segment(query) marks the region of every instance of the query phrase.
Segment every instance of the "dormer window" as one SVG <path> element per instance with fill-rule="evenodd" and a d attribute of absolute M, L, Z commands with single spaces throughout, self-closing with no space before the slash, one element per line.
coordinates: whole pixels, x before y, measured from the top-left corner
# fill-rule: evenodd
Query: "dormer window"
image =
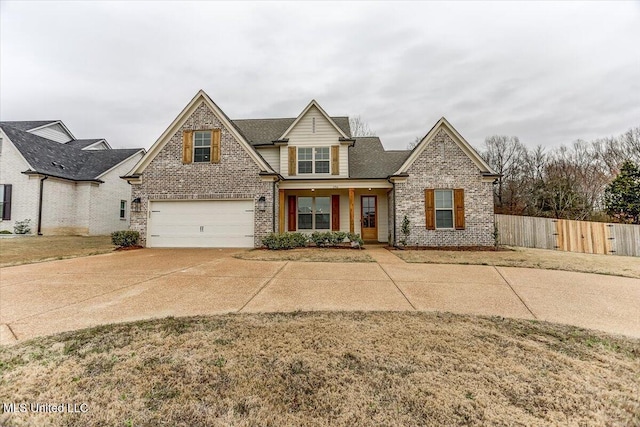
<path fill-rule="evenodd" d="M 330 174 L 330 147 L 298 147 L 298 174 Z"/>

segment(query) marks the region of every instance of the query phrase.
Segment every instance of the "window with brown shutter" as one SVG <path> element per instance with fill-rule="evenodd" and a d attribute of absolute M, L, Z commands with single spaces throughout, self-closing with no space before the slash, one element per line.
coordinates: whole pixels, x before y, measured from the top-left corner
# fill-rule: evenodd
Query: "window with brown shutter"
<path fill-rule="evenodd" d="M 335 146 L 331 146 L 331 174 L 334 175 L 339 175 L 339 147 L 340 146 L 336 145 Z"/>
<path fill-rule="evenodd" d="M 435 205 L 434 201 L 435 197 L 434 198 L 435 190 L 433 189 L 425 189 L 425 207 L 426 229 L 429 230 L 435 230 Z"/>
<path fill-rule="evenodd" d="M 296 174 L 296 166 L 297 158 L 296 147 L 288 147 L 288 175 L 291 176 L 295 176 Z"/>
<path fill-rule="evenodd" d="M 182 157 L 182 163 L 187 164 L 192 163 L 193 155 L 193 151 L 192 130 L 184 130 L 183 133 Z"/>
<path fill-rule="evenodd" d="M 211 138 L 212 142 L 211 149 L 211 163 L 219 163 L 221 154 L 221 129 L 212 129 L 211 132 Z"/>
<path fill-rule="evenodd" d="M 464 189 L 454 189 L 454 199 L 455 221 L 455 230 L 461 230 L 465 229 L 465 222 L 464 199 Z"/>

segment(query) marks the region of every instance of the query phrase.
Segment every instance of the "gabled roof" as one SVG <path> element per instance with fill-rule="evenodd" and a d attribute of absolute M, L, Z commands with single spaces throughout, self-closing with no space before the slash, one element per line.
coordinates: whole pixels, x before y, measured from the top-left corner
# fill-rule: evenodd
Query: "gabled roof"
<path fill-rule="evenodd" d="M 96 181 L 105 172 L 142 150 L 138 149 L 81 150 L 81 147 L 56 142 L 22 130 L 12 125 L 13 122 L 0 122 L 0 126 L 9 139 L 24 158 L 32 169 L 28 172 L 42 174 L 77 181 Z M 35 123 L 33 122 L 17 122 L 21 123 Z"/>
<path fill-rule="evenodd" d="M 5 125 L 10 126 L 19 130 L 23 131 L 27 131 L 43 127 L 47 125 L 53 124 L 61 122 L 60 120 L 46 120 L 44 121 L 3 121 L 2 124 Z"/>
<path fill-rule="evenodd" d="M 344 132 L 333 120 L 322 108 L 317 102 L 316 100 L 312 100 L 307 106 L 293 122 L 278 139 L 281 140 L 285 139 L 291 131 L 297 124 L 306 114 L 313 107 L 317 108 L 320 112 L 327 120 L 336 130 L 340 134 L 342 138 L 349 139 L 350 135 Z"/>
<path fill-rule="evenodd" d="M 263 172 L 275 173 L 271 167 L 255 149 L 249 143 L 244 136 L 228 117 L 212 100 L 203 90 L 199 90 L 194 97 L 180 113 L 163 133 L 150 148 L 145 155 L 134 167 L 127 175 L 130 177 L 140 175 L 149 164 L 157 155 L 198 106 L 204 102 L 207 106 L 217 117 L 235 138 L 259 167 Z"/>
<path fill-rule="evenodd" d="M 269 119 L 242 119 L 232 120 L 232 122 L 250 144 L 254 146 L 269 145 L 273 145 L 273 141 L 278 140 L 294 122 L 297 118 L 273 118 Z M 331 117 L 334 123 L 347 135 L 351 135 L 348 117 Z"/>
<path fill-rule="evenodd" d="M 92 146 L 102 142 L 109 148 L 111 148 L 105 139 L 77 139 L 64 143 L 66 145 L 81 149 L 86 149 Z"/>
<path fill-rule="evenodd" d="M 444 117 L 441 117 L 422 140 L 414 148 L 408 157 L 396 171 L 393 175 L 400 175 L 406 173 L 413 163 L 427 147 L 439 131 L 443 129 L 461 149 L 474 163 L 483 175 L 494 176 L 499 176 L 484 160 L 477 152 L 457 131 Z"/>
<path fill-rule="evenodd" d="M 411 150 L 396 150 L 386 151 L 378 137 L 356 137 L 353 146 L 349 146 L 349 177 L 361 179 L 364 178 L 386 178 L 393 174 L 411 154 Z"/>

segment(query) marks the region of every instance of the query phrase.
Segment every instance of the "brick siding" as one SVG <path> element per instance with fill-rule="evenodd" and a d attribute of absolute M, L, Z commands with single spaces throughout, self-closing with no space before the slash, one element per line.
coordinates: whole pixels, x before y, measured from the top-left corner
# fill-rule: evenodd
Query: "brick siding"
<path fill-rule="evenodd" d="M 441 129 L 408 170 L 409 176 L 406 182 L 396 184 L 395 196 L 397 213 L 395 217 L 397 233 L 396 240 L 401 238 L 401 225 L 405 214 L 409 218 L 411 231 L 407 243 L 411 246 L 486 246 L 494 244 L 492 235 L 494 225 L 492 183 L 482 181 L 481 172 L 469 157 L 461 150 L 444 129 Z M 441 189 L 464 188 L 465 214 L 465 230 L 426 230 L 424 190 L 428 188 Z"/>
<path fill-rule="evenodd" d="M 132 185 L 132 198 L 141 197 L 141 212 L 131 212 L 131 229 L 141 232 L 142 245 L 146 244 L 147 221 L 148 200 L 253 199 L 255 208 L 254 229 L 254 246 L 261 246 L 262 238 L 273 229 L 273 190 L 271 182 L 262 182 L 259 176 L 260 168 L 230 132 L 207 106 L 203 101 L 176 132 L 143 172 L 141 184 Z M 213 128 L 221 128 L 221 154 L 220 163 L 200 163 L 182 164 L 182 140 L 183 130 L 201 130 Z M 257 201 L 262 195 L 266 200 L 266 209 L 262 212 L 257 209 Z"/>

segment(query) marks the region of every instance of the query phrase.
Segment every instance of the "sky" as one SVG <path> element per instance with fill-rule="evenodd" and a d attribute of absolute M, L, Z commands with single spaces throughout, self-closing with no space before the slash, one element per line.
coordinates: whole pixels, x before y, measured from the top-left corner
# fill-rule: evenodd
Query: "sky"
<path fill-rule="evenodd" d="M 486 137 L 493 135 L 517 136 L 529 147 L 540 145 L 551 148 L 576 141 L 616 135 L 640 124 L 640 2 L 305 2 L 118 2 L 0 1 L 0 120 L 62 120 L 77 138 L 106 138 L 113 148 L 150 147 L 201 88 L 232 118 L 295 117 L 315 98 L 330 116 L 360 116 L 381 139 L 387 149 L 404 149 L 418 137 L 424 136 L 442 115 L 474 146 L 481 147 Z"/>

